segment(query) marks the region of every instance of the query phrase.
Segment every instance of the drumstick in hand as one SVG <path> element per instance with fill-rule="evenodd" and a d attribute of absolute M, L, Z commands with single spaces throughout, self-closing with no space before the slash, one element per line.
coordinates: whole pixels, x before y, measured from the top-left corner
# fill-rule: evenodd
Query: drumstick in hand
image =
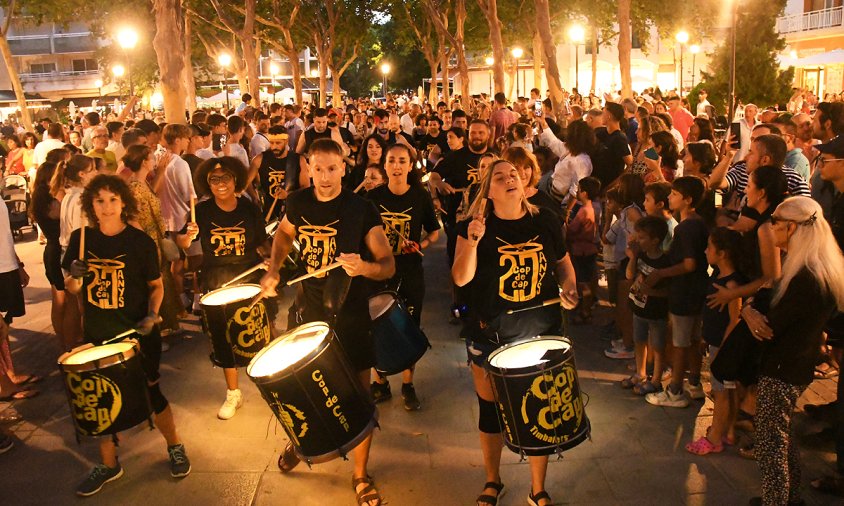
<path fill-rule="evenodd" d="M 400 232 L 392 223 L 385 221 L 388 227 L 390 227 L 398 236 L 403 242 L 413 242 L 405 235 Z M 420 248 L 414 251 L 421 256 L 424 256 L 424 254 L 421 250 L 421 245 Z"/>
<path fill-rule="evenodd" d="M 82 215 L 80 231 L 79 258 L 80 261 L 84 261 L 85 253 L 85 237 L 86 221 L 85 216 L 83 211 Z"/>
<path fill-rule="evenodd" d="M 365 181 L 362 181 L 355 189 L 353 193 L 357 193 L 364 187 L 365 183 Z"/>
<path fill-rule="evenodd" d="M 561 300 L 558 296 L 557 298 L 551 299 L 545 301 L 540 304 L 516 309 L 511 309 L 506 311 L 506 314 L 509 315 L 520 312 L 534 310 L 553 305 L 561 304 Z"/>
<path fill-rule="evenodd" d="M 278 197 L 274 197 L 274 199 L 267 213 L 265 218 L 265 222 L 268 222 L 278 201 Z"/>
<path fill-rule="evenodd" d="M 195 197 L 191 196 L 190 199 L 190 218 L 192 223 L 196 223 L 195 202 Z"/>
<path fill-rule="evenodd" d="M 234 283 L 260 269 L 266 269 L 267 265 L 262 262 L 239 274 L 235 277 L 229 281 L 222 284 L 220 288 L 224 288 Z"/>
<path fill-rule="evenodd" d="M 326 266 L 312 272 L 299 277 L 293 279 L 287 282 L 287 285 L 290 286 L 294 284 L 313 277 L 318 276 L 322 274 L 330 271 L 341 266 L 342 265 L 339 261 Z"/>

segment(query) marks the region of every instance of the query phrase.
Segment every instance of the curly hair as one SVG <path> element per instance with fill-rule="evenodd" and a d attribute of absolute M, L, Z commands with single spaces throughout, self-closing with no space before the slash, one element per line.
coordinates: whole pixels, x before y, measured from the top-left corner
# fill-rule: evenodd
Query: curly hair
<path fill-rule="evenodd" d="M 90 181 L 83 192 L 81 198 L 81 203 L 83 211 L 90 222 L 98 227 L 99 223 L 94 210 L 93 201 L 102 189 L 120 196 L 124 206 L 120 216 L 122 222 L 127 223 L 135 217 L 137 213 L 137 203 L 128 185 L 124 180 L 117 176 L 104 174 L 99 174 Z"/>
<path fill-rule="evenodd" d="M 199 195 L 212 195 L 207 179 L 209 174 L 215 170 L 219 169 L 232 175 L 235 180 L 235 193 L 241 193 L 246 187 L 248 176 L 248 171 L 241 161 L 236 158 L 228 156 L 207 159 L 197 167 L 194 177 L 194 185 L 195 189 Z"/>

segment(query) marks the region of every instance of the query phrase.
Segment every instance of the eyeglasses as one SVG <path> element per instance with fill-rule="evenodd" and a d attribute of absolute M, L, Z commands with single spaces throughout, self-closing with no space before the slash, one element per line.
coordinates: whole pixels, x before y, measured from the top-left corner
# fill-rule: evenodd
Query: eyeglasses
<path fill-rule="evenodd" d="M 223 175 L 209 177 L 208 180 L 209 185 L 227 184 L 233 181 L 233 178 L 231 174 L 221 174 Z"/>
<path fill-rule="evenodd" d="M 109 136 L 106 134 L 99 134 L 101 135 L 95 135 L 91 137 L 93 138 L 106 138 Z"/>
<path fill-rule="evenodd" d="M 825 163 L 831 162 L 844 161 L 844 158 L 824 158 L 820 156 L 819 156 L 815 159 L 815 163 L 816 163 L 818 167 L 823 167 Z"/>

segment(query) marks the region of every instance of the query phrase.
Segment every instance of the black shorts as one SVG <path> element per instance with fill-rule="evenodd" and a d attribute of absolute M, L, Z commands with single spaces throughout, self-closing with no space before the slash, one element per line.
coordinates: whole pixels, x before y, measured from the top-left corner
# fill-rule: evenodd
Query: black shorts
<path fill-rule="evenodd" d="M 157 382 L 160 378 L 160 374 L 159 370 L 162 351 L 162 340 L 159 327 L 156 325 L 148 336 L 135 336 L 139 339 L 141 351 L 141 361 L 143 369 L 147 377 L 148 382 L 153 383 Z"/>
<path fill-rule="evenodd" d="M 64 283 L 64 275 L 61 268 L 61 245 L 56 241 L 48 241 L 43 254 L 43 259 L 46 277 L 49 283 L 58 290 L 62 292 L 65 288 Z"/>
<path fill-rule="evenodd" d="M 25 316 L 25 304 L 19 271 L 18 269 L 0 274 L 0 313 L 4 313 L 4 318 L 8 324 L 13 317 Z"/>

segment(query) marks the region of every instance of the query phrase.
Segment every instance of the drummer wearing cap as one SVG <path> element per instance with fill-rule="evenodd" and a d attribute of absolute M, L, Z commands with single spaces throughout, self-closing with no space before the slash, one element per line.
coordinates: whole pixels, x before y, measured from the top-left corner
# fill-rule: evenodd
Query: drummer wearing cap
<path fill-rule="evenodd" d="M 246 186 L 247 170 L 238 159 L 231 157 L 206 159 L 198 168 L 194 180 L 194 186 L 201 195 L 209 195 L 213 197 L 195 204 L 196 222 L 188 222 L 175 239 L 180 247 L 187 249 L 193 241 L 199 241 L 203 254 L 203 261 L 199 271 L 200 288 L 203 294 L 216 289 L 239 274 L 262 261 L 259 248 L 267 242 L 267 236 L 261 210 L 245 196 L 239 196 Z M 218 418 L 225 420 L 232 418 L 243 402 L 238 380 L 237 368 L 223 368 L 227 389 L 226 399 L 218 412 Z M 274 306 L 269 305 L 270 321 L 274 320 Z"/>
<path fill-rule="evenodd" d="M 342 187 L 342 178 L 345 173 L 343 148 L 332 139 L 319 139 L 310 144 L 308 166 L 313 185 L 290 194 L 287 203 L 287 214 L 282 220 L 275 235 L 269 271 L 261 281 L 265 296 L 275 296 L 279 278 L 279 270 L 295 239 L 301 244 L 301 257 L 309 274 L 336 262 L 343 266 L 325 275 L 303 280 L 291 311 L 297 324 L 325 320 L 331 325 L 350 360 L 352 368 L 358 372 L 362 388 L 369 388 L 370 368 L 375 365 L 374 343 L 370 333 L 371 323 L 368 310 L 368 297 L 371 291 L 370 280 L 385 281 L 395 274 L 395 265 L 391 248 L 383 229 L 381 218 L 373 204 Z M 371 434 L 352 451 L 354 463 L 353 485 L 359 505 L 374 506 L 381 504 L 381 499 L 366 469 L 371 441 Z M 288 443 L 279 462 L 282 472 L 288 472 L 299 463 L 292 445 Z M 348 288 L 348 294 L 343 293 L 344 282 Z"/>
<path fill-rule="evenodd" d="M 458 223 L 458 236 L 452 274 L 455 284 L 467 288 L 470 312 L 461 334 L 465 338 L 479 405 L 479 426 L 487 481 L 477 501 L 479 505 L 495 505 L 504 488 L 500 478 L 499 469 L 502 446 L 501 427 L 489 377 L 483 368 L 484 362 L 495 349 L 515 341 L 540 335 L 559 334 L 562 314 L 556 304 L 509 314 L 508 310 L 528 308 L 559 297 L 565 309 L 573 309 L 578 302 L 575 273 L 565 246 L 561 223 L 554 212 L 531 204 L 527 201 L 518 171 L 510 162 L 499 160 L 492 164 L 481 180 L 480 190 L 466 215 L 474 218 Z M 528 502 L 534 506 L 552 504 L 544 487 L 548 456 L 530 456 L 532 487 Z"/>
<path fill-rule="evenodd" d="M 159 365 L 161 353 L 161 339 L 158 314 L 164 291 L 159 267 L 156 244 L 147 234 L 127 224 L 137 212 L 136 202 L 127 184 L 118 176 L 98 175 L 88 184 L 81 197 L 82 209 L 94 227 L 85 227 L 87 236 L 82 249 L 81 228 L 71 234 L 69 246 L 63 260 L 63 268 L 71 273 L 65 280 L 66 289 L 80 297 L 84 308 L 83 332 L 86 343 L 100 344 L 127 332 L 140 340 L 142 364 L 147 377 L 149 397 L 155 414 L 155 424 L 166 440 L 171 466 L 171 476 L 181 478 L 190 474 L 190 464 L 177 432 L 172 411 L 159 386 Z M 95 495 L 107 483 L 122 477 L 123 470 L 117 458 L 115 440 L 103 436 L 100 441 L 101 464 L 96 465 L 89 475 L 76 489 L 79 496 Z"/>
<path fill-rule="evenodd" d="M 249 187 L 257 176 L 259 182 L 264 203 L 263 208 L 265 215 L 269 213 L 266 221 L 278 220 L 280 216 L 284 214 L 284 202 L 292 182 L 288 176 L 288 135 L 285 127 L 278 125 L 269 128 L 268 132 L 269 148 L 253 158 L 251 162 L 246 186 Z"/>

